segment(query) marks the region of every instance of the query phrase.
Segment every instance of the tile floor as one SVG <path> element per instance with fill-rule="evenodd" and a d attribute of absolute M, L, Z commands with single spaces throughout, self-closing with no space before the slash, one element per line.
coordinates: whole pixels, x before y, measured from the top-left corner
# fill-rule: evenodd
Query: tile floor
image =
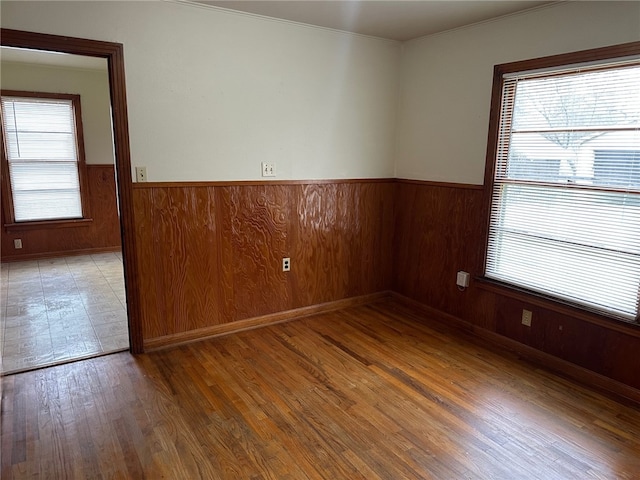
<path fill-rule="evenodd" d="M 14 373 L 39 367 L 128 349 L 129 345 L 122 259 L 121 253 L 117 252 L 2 264 L 0 270 L 0 340 L 2 344 L 2 373 Z"/>

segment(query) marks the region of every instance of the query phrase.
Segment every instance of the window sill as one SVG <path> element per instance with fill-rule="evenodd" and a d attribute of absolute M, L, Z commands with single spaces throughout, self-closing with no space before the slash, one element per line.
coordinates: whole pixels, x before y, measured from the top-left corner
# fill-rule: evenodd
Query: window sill
<path fill-rule="evenodd" d="M 93 218 L 85 218 L 81 219 L 77 219 L 53 220 L 28 222 L 12 223 L 3 225 L 7 233 L 36 230 L 64 228 L 85 227 L 90 226 L 93 222 Z"/>
<path fill-rule="evenodd" d="M 549 310 L 557 313 L 575 318 L 604 327 L 608 329 L 618 331 L 634 337 L 640 338 L 640 325 L 636 322 L 621 319 L 598 312 L 592 311 L 585 307 L 566 302 L 508 284 L 483 277 L 476 277 L 476 281 L 479 288 L 485 290 Z"/>

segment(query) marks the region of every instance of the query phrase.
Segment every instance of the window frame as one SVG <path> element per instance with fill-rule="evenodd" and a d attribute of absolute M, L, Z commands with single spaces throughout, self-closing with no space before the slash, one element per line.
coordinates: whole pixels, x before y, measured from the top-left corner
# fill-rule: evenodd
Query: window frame
<path fill-rule="evenodd" d="M 640 323 L 640 311 L 636 315 L 635 321 L 624 321 L 614 315 L 607 315 L 604 311 L 592 309 L 587 306 L 537 292 L 529 290 L 521 286 L 496 280 L 486 277 L 486 270 L 491 220 L 491 208 L 496 170 L 498 166 L 497 158 L 499 143 L 499 125 L 502 112 L 502 99 L 504 82 L 503 75 L 522 72 L 558 68 L 584 63 L 601 62 L 640 55 L 640 41 L 556 55 L 495 65 L 493 71 L 493 75 L 484 183 L 483 214 L 484 222 L 483 239 L 483 249 L 481 261 L 482 276 L 480 280 L 487 285 L 490 290 L 518 298 L 529 297 L 536 303 L 540 302 L 549 303 L 553 309 L 563 310 L 566 306 L 577 312 L 585 312 L 590 315 L 594 314 L 601 318 L 605 318 L 613 324 L 624 324 L 637 327 Z"/>
<path fill-rule="evenodd" d="M 82 125 L 81 98 L 79 94 L 71 94 L 10 90 L 1 89 L 0 93 L 1 97 L 11 97 L 62 100 L 70 100 L 73 108 L 75 125 L 75 136 L 77 156 L 77 164 L 82 218 L 67 218 L 40 220 L 15 221 L 14 209 L 9 166 L 5 142 L 4 124 L 0 121 L 0 147 L 1 155 L 0 168 L 2 178 L 1 185 L 6 194 L 2 194 L 2 206 L 5 216 L 5 222 L 4 227 L 7 232 L 44 228 L 59 228 L 81 226 L 89 224 L 92 220 L 90 213 L 90 207 L 88 195 L 87 172 L 84 143 L 84 135 Z"/>

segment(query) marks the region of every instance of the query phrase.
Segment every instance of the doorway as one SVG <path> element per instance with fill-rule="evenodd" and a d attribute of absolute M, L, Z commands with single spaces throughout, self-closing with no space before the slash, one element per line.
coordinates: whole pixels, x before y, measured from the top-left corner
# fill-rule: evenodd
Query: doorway
<path fill-rule="evenodd" d="M 128 342 L 122 343 L 122 330 L 106 332 L 117 334 L 110 337 L 119 337 L 120 343 L 111 346 L 114 350 L 128 349 L 133 353 L 139 353 L 143 350 L 141 330 L 138 312 L 137 267 L 133 226 L 133 205 L 131 171 L 129 152 L 126 102 L 122 45 L 113 43 L 2 29 L 0 39 L 3 46 L 102 58 L 107 59 L 107 71 L 111 104 L 111 122 L 113 126 L 113 141 L 118 192 L 117 196 L 120 212 L 120 224 L 122 243 L 122 253 L 99 254 L 44 260 L 33 260 L 22 265 L 16 265 L 14 270 L 26 272 L 36 266 L 40 275 L 39 280 L 30 280 L 32 288 L 38 281 L 44 295 L 45 285 L 50 285 L 50 275 L 57 273 L 66 278 L 66 286 L 70 287 L 72 282 L 86 287 L 85 291 L 92 288 L 99 301 L 83 304 L 87 313 L 91 310 L 98 314 L 103 314 L 103 320 L 115 320 L 113 306 L 107 308 L 105 300 L 109 296 L 127 306 L 120 315 Z M 11 269 L 11 264 L 2 268 L 2 304 L 6 307 L 10 284 L 6 283 Z M 83 280 L 83 275 L 97 279 L 102 275 L 98 283 L 110 290 L 99 291 L 100 285 L 92 286 Z M 84 347 L 78 348 L 81 358 L 88 356 L 91 342 L 85 342 Z M 106 326 L 98 327 L 112 322 L 91 323 L 92 331 L 109 330 Z M 121 274 L 122 281 L 117 280 L 118 267 Z M 93 268 L 93 273 L 88 272 Z"/>

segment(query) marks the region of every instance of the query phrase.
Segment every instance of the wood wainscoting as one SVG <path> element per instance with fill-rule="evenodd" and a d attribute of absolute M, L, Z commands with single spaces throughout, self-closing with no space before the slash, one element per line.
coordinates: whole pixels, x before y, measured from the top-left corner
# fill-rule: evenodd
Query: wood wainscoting
<path fill-rule="evenodd" d="M 67 226 L 60 228 L 45 226 L 36 228 L 28 227 L 22 230 L 14 226 L 9 232 L 4 226 L 4 211 L 0 220 L 2 223 L 0 247 L 2 261 L 18 261 L 78 254 L 119 250 L 121 246 L 121 237 L 116 192 L 115 170 L 114 165 L 87 164 L 87 173 L 88 198 L 92 222 L 82 222 L 79 226 Z M 22 239 L 22 249 L 14 249 L 14 239 Z"/>
<path fill-rule="evenodd" d="M 134 201 L 143 338 L 148 348 L 191 338 L 184 332 L 199 331 L 205 336 L 230 329 L 218 326 L 340 300 L 388 291 L 391 284 L 394 201 L 394 181 L 385 179 L 335 181 L 283 182 L 138 183 L 134 185 Z M 291 258 L 291 272 L 282 272 L 283 257 Z"/>
<path fill-rule="evenodd" d="M 640 348 L 640 327 L 562 305 L 527 294 L 510 292 L 503 288 L 492 287 L 474 279 L 483 274 L 484 227 L 483 204 L 483 187 L 398 180 L 396 185 L 395 200 L 397 206 L 395 218 L 393 278 L 392 290 L 405 297 L 462 320 L 475 327 L 478 332 L 490 332 L 549 355 L 574 364 L 636 389 L 640 389 L 640 360 L 637 353 Z M 463 291 L 458 290 L 455 281 L 458 270 L 470 271 L 472 279 L 470 287 Z M 531 327 L 522 326 L 521 317 L 523 308 L 533 312 L 533 321 Z M 553 367 L 562 371 L 562 363 Z"/>

